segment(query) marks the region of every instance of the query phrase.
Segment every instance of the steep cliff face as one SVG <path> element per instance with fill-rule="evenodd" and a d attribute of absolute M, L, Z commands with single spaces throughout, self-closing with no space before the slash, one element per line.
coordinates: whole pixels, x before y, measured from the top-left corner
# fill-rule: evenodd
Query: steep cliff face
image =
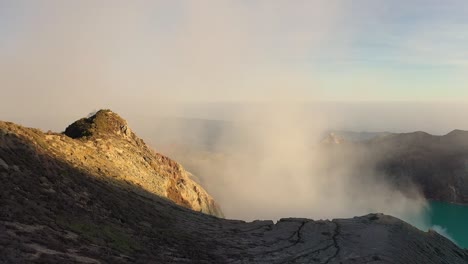
<path fill-rule="evenodd" d="M 191 175 L 178 163 L 150 149 L 128 126 L 127 122 L 116 114 L 109 110 L 102 110 L 88 118 L 84 118 L 75 122 L 66 129 L 64 134 L 49 133 L 45 134 L 38 130 L 23 127 L 10 123 L 0 122 L 0 165 L 4 168 L 13 168 L 19 171 L 32 170 L 35 164 L 22 163 L 22 157 L 15 154 L 18 148 L 27 148 L 34 145 L 36 152 L 60 161 L 65 165 L 77 168 L 91 175 L 102 178 L 107 181 L 111 181 L 130 186 L 139 186 L 149 194 L 167 198 L 180 205 L 193 210 L 222 217 L 222 212 L 210 195 L 198 184 L 191 179 Z M 48 164 L 46 174 L 53 175 L 61 173 L 63 167 L 56 164 Z M 40 175 L 46 177 L 49 175 Z"/>

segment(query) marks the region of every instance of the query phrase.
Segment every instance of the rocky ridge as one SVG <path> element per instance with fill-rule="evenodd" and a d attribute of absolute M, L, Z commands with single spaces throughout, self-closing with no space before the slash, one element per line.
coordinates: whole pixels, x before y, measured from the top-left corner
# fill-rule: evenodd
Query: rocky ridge
<path fill-rule="evenodd" d="M 148 147 L 142 139 L 138 138 L 130 128 L 125 120 L 110 110 L 101 110 L 90 117 L 81 119 L 70 125 L 63 134 L 53 133 L 43 133 L 36 129 L 30 129 L 10 123 L 0 122 L 1 141 L 4 151 L 14 152 L 14 148 L 19 147 L 11 141 L 10 133 L 36 147 L 38 152 L 42 152 L 75 167 L 102 178 L 127 182 L 132 185 L 139 186 L 150 193 L 167 198 L 182 206 L 198 211 L 222 217 L 222 212 L 211 196 L 197 183 L 191 179 L 191 174 L 185 170 L 181 165 L 165 156 L 155 152 Z M 2 153 L 0 164 L 21 168 L 17 162 L 19 157 L 13 157 Z M 50 166 L 50 174 L 56 173 L 60 169 Z"/>
<path fill-rule="evenodd" d="M 468 204 L 468 131 L 455 130 L 445 135 L 439 136 L 420 131 L 409 133 L 376 133 L 375 137 L 359 141 L 330 133 L 321 143 L 325 146 L 324 153 L 329 150 L 342 153 L 351 152 L 358 152 L 362 154 L 360 158 L 370 167 L 374 167 L 381 174 L 386 176 L 387 180 L 401 188 L 412 184 L 419 189 L 426 199 L 462 204 Z"/>

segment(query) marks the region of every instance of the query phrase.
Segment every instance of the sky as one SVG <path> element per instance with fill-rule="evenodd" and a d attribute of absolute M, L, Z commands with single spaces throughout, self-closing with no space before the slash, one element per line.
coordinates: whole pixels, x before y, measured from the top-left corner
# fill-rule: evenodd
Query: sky
<path fill-rule="evenodd" d="M 24 120 L 27 116 L 18 107 L 34 110 L 27 114 L 36 118 L 45 113 L 69 113 L 74 116 L 81 116 L 95 109 L 110 108 L 126 113 L 135 112 L 161 112 L 168 103 L 296 101 L 305 102 L 327 101 L 352 102 L 466 102 L 468 96 L 468 2 L 461 0 L 425 0 L 401 1 L 389 0 L 245 1 L 192 1 L 188 0 L 160 1 L 118 1 L 0 0 L 0 119 Z"/>

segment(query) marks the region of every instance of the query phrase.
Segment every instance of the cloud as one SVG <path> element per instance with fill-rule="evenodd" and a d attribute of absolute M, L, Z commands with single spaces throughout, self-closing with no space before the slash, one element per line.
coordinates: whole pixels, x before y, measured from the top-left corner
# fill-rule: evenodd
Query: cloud
<path fill-rule="evenodd" d="M 466 38 L 464 23 L 455 23 L 461 20 L 465 4 L 457 1 L 442 10 L 447 13 L 457 10 L 455 18 L 447 22 L 440 17 L 433 21 L 426 19 L 433 16 L 435 3 L 424 5 L 418 1 L 403 9 L 400 5 L 390 1 L 363 1 L 358 4 L 344 0 L 296 1 L 219 1 L 62 1 L 48 0 L 37 3 L 18 1 L 1 1 L 0 32 L 0 85 L 4 95 L 0 110 L 17 118 L 24 113 L 10 111 L 18 100 L 41 112 L 60 112 L 73 111 L 70 115 L 75 116 L 94 108 L 108 107 L 121 112 L 158 112 L 172 102 L 267 101 L 279 99 L 292 101 L 392 99 L 442 96 L 459 99 L 461 89 L 443 87 L 445 92 L 406 95 L 403 91 L 410 87 L 443 91 L 439 82 L 434 83 L 435 74 L 405 79 L 406 86 L 400 81 L 405 71 L 390 72 L 376 66 L 372 62 L 463 66 L 466 60 L 463 45 Z M 453 72 L 442 81 L 457 80 L 452 86 L 461 87 L 466 81 L 462 70 Z M 369 47 L 376 43 L 387 44 L 393 48 L 376 49 L 374 55 Z M 368 71 L 364 73 L 358 70 L 363 67 Z"/>
<path fill-rule="evenodd" d="M 430 229 L 436 231 L 436 232 L 450 240 L 456 244 L 458 244 L 457 243 L 449 233 L 447 229 L 441 226 L 437 225 L 432 225 Z"/>
<path fill-rule="evenodd" d="M 285 216 L 304 217 L 319 219 L 354 216 L 375 212 L 382 212 L 415 222 L 423 222 L 422 215 L 426 207 L 426 201 L 416 189 L 409 186 L 405 192 L 394 187 L 381 173 L 374 169 L 377 159 L 358 148 L 335 148 L 318 144 L 324 132 L 329 126 L 328 120 L 306 105 L 283 102 L 272 102 L 239 109 L 231 113 L 232 123 L 221 124 L 216 130 L 208 124 L 197 129 L 194 125 L 187 126 L 187 120 L 180 120 L 175 129 L 170 131 L 169 145 L 164 146 L 164 128 L 168 128 L 164 122 L 155 126 L 152 138 L 159 150 L 180 161 L 199 177 L 203 185 L 221 205 L 226 217 L 249 220 L 258 219 L 278 219 Z M 203 142 L 211 142 L 208 148 Z M 185 147 L 178 150 L 177 145 Z M 183 140 L 189 138 L 190 142 Z"/>
<path fill-rule="evenodd" d="M 337 19 L 341 14 L 342 8 L 337 1 L 299 1 L 292 5 L 286 1 L 260 1 L 253 3 L 230 1 L 189 1 L 185 2 L 147 1 L 99 1 L 82 1 L 78 2 L 50 1 L 25 4 L 20 1 L 9 10 L 17 14 L 17 19 L 4 24 L 12 25 L 8 30 L 16 32 L 14 38 L 9 35 L 3 35 L 13 48 L 0 51 L 2 57 L 0 83 L 4 87 L 6 95 L 45 109 L 52 103 L 57 108 L 82 104 L 88 109 L 98 104 L 121 105 L 127 100 L 139 101 L 141 105 L 156 101 L 264 100 L 270 97 L 267 93 L 272 90 L 289 90 L 293 94 L 307 88 L 312 88 L 313 80 L 310 74 L 284 62 L 320 52 L 319 48 L 325 46 L 335 30 Z M 37 102 L 51 99 L 48 104 Z M 30 100 L 37 97 L 44 100 Z M 32 99 L 22 95 L 29 94 Z"/>

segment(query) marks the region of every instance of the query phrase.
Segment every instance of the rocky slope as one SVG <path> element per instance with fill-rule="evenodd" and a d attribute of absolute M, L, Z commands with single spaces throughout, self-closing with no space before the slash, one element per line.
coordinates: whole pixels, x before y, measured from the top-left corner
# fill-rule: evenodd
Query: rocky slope
<path fill-rule="evenodd" d="M 152 150 L 139 138 L 132 131 L 125 120 L 109 110 L 101 110 L 91 117 L 81 119 L 67 127 L 64 134 L 50 133 L 45 134 L 38 130 L 26 128 L 10 123 L 0 122 L 1 141 L 0 164 L 4 169 L 12 168 L 21 171 L 31 166 L 31 164 L 24 164 L 22 157 L 17 154 L 17 148 L 28 148 L 27 145 L 34 146 L 36 152 L 49 156 L 61 161 L 69 166 L 74 167 L 107 180 L 117 181 L 139 186 L 150 193 L 167 198 L 178 204 L 194 210 L 222 217 L 222 212 L 213 200 L 204 189 L 191 179 L 191 174 L 184 170 L 180 164 Z M 57 174 L 62 172 L 63 168 L 54 164 L 50 164 L 48 174 Z"/>
<path fill-rule="evenodd" d="M 0 250 L 0 263 L 454 263 L 468 263 L 468 252 L 459 248 L 450 241 L 434 232 L 423 232 L 393 217 L 376 214 L 353 218 L 322 221 L 288 218 L 274 223 L 270 221 L 256 221 L 249 223 L 241 221 L 223 219 L 199 212 L 200 208 L 178 199 L 167 199 L 171 182 L 167 177 L 183 177 L 174 169 L 175 165 L 149 150 L 144 145 L 114 113 L 104 111 L 89 119 L 79 121 L 67 129 L 68 136 L 50 133 L 46 135 L 37 130 L 24 128 L 10 123 L 0 123 Z M 142 166 L 153 173 L 154 182 L 147 182 L 137 168 Z M 189 200 L 183 189 L 184 184 L 174 186 L 174 192 L 182 199 Z M 146 165 L 142 154 L 147 154 L 154 165 Z M 191 183 L 191 187 L 196 186 L 200 196 L 201 191 L 198 185 Z M 214 206 L 208 206 L 206 210 L 217 211 Z M 100 117 L 107 121 L 102 125 Z M 103 158 L 107 153 L 109 160 Z"/>

